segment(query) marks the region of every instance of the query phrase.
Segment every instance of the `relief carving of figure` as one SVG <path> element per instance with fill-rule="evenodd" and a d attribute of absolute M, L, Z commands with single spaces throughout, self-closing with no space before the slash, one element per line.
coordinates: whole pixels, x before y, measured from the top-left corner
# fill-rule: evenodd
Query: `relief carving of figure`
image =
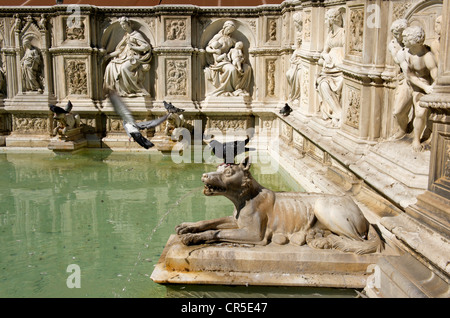
<path fill-rule="evenodd" d="M 104 83 L 104 88 L 115 90 L 121 96 L 127 96 L 131 97 L 149 95 L 143 85 L 145 74 L 150 68 L 150 64 L 152 57 L 152 53 L 151 44 L 147 42 L 140 32 L 132 29 L 130 21 L 125 16 L 119 19 L 120 25 L 126 33 L 112 53 L 106 55 L 105 59 L 113 58 L 105 68 Z"/>
<path fill-rule="evenodd" d="M 290 243 L 297 245 L 307 244 L 314 248 L 326 249 L 333 248 L 338 250 L 360 254 L 370 253 L 380 251 L 382 247 L 381 240 L 373 226 L 369 223 L 356 203 L 348 196 L 314 193 L 290 192 L 275 192 L 261 186 L 251 175 L 249 157 L 245 157 L 240 164 L 223 164 L 217 167 L 217 171 L 203 174 L 202 180 L 205 185 L 203 193 L 208 196 L 222 195 L 231 200 L 235 207 L 233 215 L 217 219 L 181 224 L 176 227 L 177 234 L 181 236 L 181 241 L 187 245 L 218 242 L 228 242 L 244 244 L 266 245 L 272 242 L 280 245 Z"/>
<path fill-rule="evenodd" d="M 25 38 L 23 42 L 23 46 L 25 50 L 24 55 L 21 61 L 22 82 L 24 91 L 37 91 L 42 93 L 42 87 L 40 81 L 41 81 L 42 61 L 40 53 L 37 48 L 32 45 L 30 38 Z"/>
<path fill-rule="evenodd" d="M 302 41 L 302 12 L 298 12 L 294 14 L 294 21 L 296 29 L 296 47 L 290 60 L 290 67 L 286 73 L 286 77 L 289 85 L 289 93 L 288 100 L 294 104 L 299 102 L 301 94 L 302 68 L 301 64 L 300 49 Z"/>
<path fill-rule="evenodd" d="M 397 85 L 394 97 L 393 114 L 397 127 L 392 139 L 399 139 L 405 136 L 412 116 L 411 112 L 412 106 L 412 89 L 408 82 L 405 78 L 405 74 L 399 68 L 397 78 Z M 399 66 L 405 60 L 406 54 L 406 49 L 403 43 L 403 32 L 408 26 L 407 19 L 398 19 L 392 23 L 390 30 L 394 38 L 392 40 L 388 45 L 388 48 L 392 56 L 395 63 Z"/>
<path fill-rule="evenodd" d="M 407 27 L 403 32 L 403 42 L 406 48 L 405 58 L 401 63 L 401 68 L 405 75 L 406 79 L 413 89 L 412 97 L 414 109 L 413 134 L 413 141 L 412 146 L 414 151 L 424 151 L 424 146 L 420 141 L 427 126 L 428 114 L 428 109 L 419 105 L 420 98 L 424 95 L 432 93 L 438 70 L 435 56 L 427 45 L 424 45 L 425 37 L 425 32 L 421 27 L 417 26 Z"/>
<path fill-rule="evenodd" d="M 235 47 L 238 42 L 230 36 L 236 28 L 234 21 L 226 21 L 221 29 L 209 42 L 206 48 L 206 52 L 212 55 L 214 61 L 205 70 L 206 79 L 211 82 L 215 89 L 207 95 L 214 96 L 249 96 L 249 91 L 251 82 L 252 70 L 250 65 L 246 63 L 242 63 L 241 71 L 233 64 L 228 55 L 231 49 Z"/>
<path fill-rule="evenodd" d="M 340 123 L 342 108 L 340 100 L 343 84 L 343 75 L 337 66 L 342 63 L 344 56 L 345 34 L 345 30 L 343 26 L 343 9 L 333 8 L 327 11 L 325 18 L 327 25 L 328 23 L 329 31 L 325 42 L 325 46 L 320 56 L 318 63 L 323 68 L 316 81 L 316 88 L 319 94 L 323 119 L 327 120 L 331 118 L 333 126 L 337 127 Z"/>
<path fill-rule="evenodd" d="M 441 33 L 442 25 L 441 27 L 442 21 L 442 16 L 438 16 L 435 21 L 434 29 L 436 34 L 437 34 L 437 37 L 430 45 L 431 50 L 435 56 L 437 62 L 438 61 L 439 61 L 440 41 Z"/>

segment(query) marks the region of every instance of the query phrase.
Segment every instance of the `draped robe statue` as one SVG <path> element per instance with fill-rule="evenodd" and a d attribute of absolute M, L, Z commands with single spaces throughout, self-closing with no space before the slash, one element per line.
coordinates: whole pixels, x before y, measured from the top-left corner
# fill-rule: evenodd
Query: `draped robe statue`
<path fill-rule="evenodd" d="M 209 96 L 249 96 L 249 91 L 251 82 L 252 70 L 250 65 L 246 63 L 242 63 L 242 70 L 238 70 L 229 58 L 228 53 L 235 45 L 237 41 L 231 37 L 231 33 L 236 29 L 234 22 L 230 21 L 226 21 L 224 24 L 222 29 L 210 40 L 205 51 L 211 55 L 213 60 L 211 64 L 205 68 L 205 74 L 207 79 L 215 88 L 213 91 L 208 93 Z"/>
<path fill-rule="evenodd" d="M 151 45 L 147 42 L 139 31 L 132 30 L 130 22 L 125 16 L 119 19 L 121 26 L 126 33 L 113 52 L 107 55 L 105 58 L 112 58 L 105 70 L 104 81 L 104 87 L 108 89 L 113 89 L 121 96 L 130 96 L 128 97 L 149 95 L 143 84 L 145 77 L 145 72 L 149 71 L 152 54 Z"/>

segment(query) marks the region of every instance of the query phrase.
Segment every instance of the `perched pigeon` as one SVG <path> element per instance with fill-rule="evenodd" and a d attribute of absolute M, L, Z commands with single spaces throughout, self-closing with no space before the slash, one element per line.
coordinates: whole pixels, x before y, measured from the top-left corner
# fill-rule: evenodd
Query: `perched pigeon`
<path fill-rule="evenodd" d="M 234 141 L 222 143 L 216 140 L 211 140 L 208 144 L 215 156 L 221 159 L 225 159 L 225 163 L 229 164 L 232 163 L 234 164 L 235 157 L 240 154 L 247 151 L 254 150 L 245 146 L 250 141 L 250 137 L 247 137 L 247 139 L 239 141 Z"/>
<path fill-rule="evenodd" d="M 287 116 L 292 112 L 292 108 L 286 103 L 284 107 L 280 110 L 280 114 L 284 115 L 282 116 Z"/>
<path fill-rule="evenodd" d="M 176 113 L 183 112 L 186 110 L 178 108 L 173 105 L 171 104 L 173 103 L 168 103 L 165 101 L 163 101 L 164 105 L 166 109 L 169 113 Z"/>
<path fill-rule="evenodd" d="M 162 123 L 168 118 L 169 114 L 163 116 L 154 120 L 140 122 L 136 123 L 129 109 L 123 102 L 119 96 L 114 92 L 110 90 L 109 97 L 111 102 L 117 114 L 119 114 L 123 120 L 123 125 L 126 132 L 129 137 L 134 139 L 138 144 L 146 149 L 148 149 L 154 146 L 154 144 L 143 136 L 140 131 L 145 129 L 152 128 L 156 127 Z"/>
<path fill-rule="evenodd" d="M 64 108 L 57 106 L 53 105 L 49 105 L 50 110 L 54 113 L 57 114 L 66 114 L 71 112 L 73 106 L 69 99 L 68 103 L 65 108 Z"/>

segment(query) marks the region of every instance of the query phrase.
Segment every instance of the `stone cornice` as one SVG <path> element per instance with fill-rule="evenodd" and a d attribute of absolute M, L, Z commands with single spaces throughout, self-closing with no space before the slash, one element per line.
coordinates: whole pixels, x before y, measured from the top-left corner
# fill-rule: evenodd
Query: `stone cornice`
<path fill-rule="evenodd" d="M 249 54 L 254 55 L 278 55 L 283 53 L 287 53 L 289 54 L 293 52 L 292 48 L 288 47 L 283 47 L 285 48 L 257 48 L 251 49 L 249 50 Z"/>
<path fill-rule="evenodd" d="M 267 5 L 253 6 L 231 7 L 201 7 L 193 5 L 159 5 L 155 6 L 113 7 L 86 5 L 78 5 L 82 14 L 97 13 L 115 15 L 120 15 L 125 14 L 133 16 L 148 15 L 162 15 L 166 14 L 171 15 L 175 14 L 180 15 L 196 15 L 200 14 L 204 16 L 212 15 L 217 16 L 244 16 L 265 15 L 269 14 L 276 15 L 281 15 L 282 5 Z M 71 11 L 68 11 L 68 5 L 55 5 L 53 6 L 0 6 L 0 17 L 5 16 L 11 16 L 16 13 L 21 14 L 39 14 L 44 13 L 71 14 Z"/>
<path fill-rule="evenodd" d="M 98 48 L 86 47 L 54 47 L 49 49 L 49 52 L 54 55 L 65 54 L 90 54 L 94 52 L 98 52 L 99 50 Z"/>
<path fill-rule="evenodd" d="M 172 55 L 190 55 L 199 50 L 192 47 L 176 47 L 178 48 L 170 47 L 158 47 L 152 50 L 157 55 L 165 55 L 163 54 Z"/>

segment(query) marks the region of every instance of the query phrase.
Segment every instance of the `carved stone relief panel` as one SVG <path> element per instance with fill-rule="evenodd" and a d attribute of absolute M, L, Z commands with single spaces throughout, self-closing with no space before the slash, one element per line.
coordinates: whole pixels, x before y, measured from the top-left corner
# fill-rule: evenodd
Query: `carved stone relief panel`
<path fill-rule="evenodd" d="M 310 82 L 309 78 L 310 78 L 309 70 L 309 66 L 305 64 L 306 65 L 303 65 L 302 75 L 301 88 L 301 98 L 302 106 L 307 107 L 308 107 L 309 103 L 309 92 Z"/>
<path fill-rule="evenodd" d="M 303 151 L 304 143 L 304 138 L 301 134 L 294 130 L 293 133 L 293 141 L 294 147 L 295 147 L 299 150 Z"/>
<path fill-rule="evenodd" d="M 245 130 L 249 127 L 249 123 L 247 119 L 238 119 L 230 117 L 216 117 L 214 118 L 208 118 L 207 124 L 207 128 L 210 129 L 214 130 L 218 130 L 224 134 L 231 130 Z"/>
<path fill-rule="evenodd" d="M 166 96 L 187 96 L 188 94 L 188 59 L 166 59 L 165 63 L 166 92 L 165 93 Z"/>
<path fill-rule="evenodd" d="M 124 132 L 123 125 L 123 121 L 121 118 L 109 117 L 108 118 L 107 123 L 107 127 L 106 128 L 108 133 L 120 133 Z"/>
<path fill-rule="evenodd" d="M 443 162 L 445 163 L 444 166 L 444 176 L 448 179 L 450 179 L 450 138 L 446 138 L 444 143 L 445 147 L 445 151 L 444 158 Z"/>
<path fill-rule="evenodd" d="M 284 122 L 281 122 L 281 136 L 285 141 L 290 142 L 292 141 L 293 137 L 293 128 L 289 125 Z"/>
<path fill-rule="evenodd" d="M 404 18 L 406 13 L 409 9 L 412 6 L 413 2 L 412 0 L 401 0 L 397 1 L 392 1 L 393 8 L 392 10 L 393 14 L 392 21 L 394 21 L 401 18 Z"/>
<path fill-rule="evenodd" d="M 276 41 L 277 39 L 277 19 L 273 18 L 268 18 L 270 19 L 267 19 L 267 35 L 266 41 Z"/>
<path fill-rule="evenodd" d="M 87 61 L 83 59 L 65 59 L 65 67 L 66 89 L 66 95 L 88 95 L 88 77 L 86 69 L 87 69 Z"/>
<path fill-rule="evenodd" d="M 364 29 L 364 7 L 359 7 L 350 9 L 349 20 L 349 26 L 347 44 L 347 51 L 349 55 L 362 56 L 363 47 Z"/>
<path fill-rule="evenodd" d="M 64 34 L 64 40 L 77 40 L 81 41 L 85 40 L 85 19 L 84 17 L 82 18 L 77 18 L 79 19 L 71 18 L 65 18 L 63 24 L 64 22 L 65 27 Z"/>
<path fill-rule="evenodd" d="M 187 30 L 186 29 L 187 23 L 185 18 L 166 18 L 165 21 L 164 30 L 165 28 L 165 40 L 172 40 L 170 41 L 177 40 L 182 40 L 182 41 L 186 40 L 186 34 Z"/>
<path fill-rule="evenodd" d="M 311 11 L 304 11 L 303 14 L 303 41 L 306 42 L 311 42 Z"/>
<path fill-rule="evenodd" d="M 49 132 L 49 119 L 40 117 L 43 115 L 33 114 L 12 114 L 12 122 L 13 126 L 12 128 L 14 133 L 25 134 L 45 134 Z"/>
<path fill-rule="evenodd" d="M 345 91 L 346 91 L 345 104 L 347 108 L 345 115 L 345 124 L 359 130 L 360 115 L 361 101 L 361 91 L 354 87 L 347 85 Z"/>
<path fill-rule="evenodd" d="M 266 62 L 266 96 L 269 97 L 275 97 L 276 87 L 275 79 L 276 75 L 276 60 L 274 59 L 267 59 Z"/>

